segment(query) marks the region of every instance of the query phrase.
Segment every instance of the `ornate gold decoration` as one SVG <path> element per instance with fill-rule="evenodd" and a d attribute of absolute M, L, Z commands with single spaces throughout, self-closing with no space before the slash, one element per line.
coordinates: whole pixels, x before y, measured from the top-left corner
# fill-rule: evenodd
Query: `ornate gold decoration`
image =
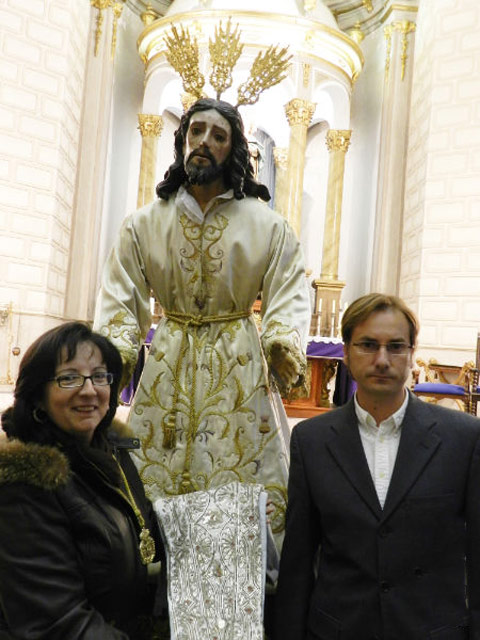
<path fill-rule="evenodd" d="M 353 28 L 348 31 L 348 34 L 359 46 L 365 37 L 365 35 L 361 28 L 361 24 L 358 20 L 353 27 Z"/>
<path fill-rule="evenodd" d="M 145 527 L 145 520 L 136 502 L 123 469 L 114 456 L 124 484 L 125 492 L 120 490 L 120 492 L 124 499 L 130 504 L 140 526 L 139 543 L 139 551 L 142 563 L 142 564 L 147 565 L 152 562 L 155 557 L 155 543 L 150 533 L 149 529 Z"/>
<path fill-rule="evenodd" d="M 113 21 L 111 49 L 111 55 L 112 61 L 114 58 L 117 40 L 118 21 L 121 16 L 123 9 L 123 3 L 119 2 L 114 2 L 112 7 L 114 16 Z"/>
<path fill-rule="evenodd" d="M 407 51 L 408 47 L 408 34 L 416 30 L 416 23 L 407 20 L 394 22 L 384 27 L 384 32 L 386 40 L 386 53 L 385 76 L 386 81 L 388 82 L 391 59 L 392 33 L 397 32 L 402 35 L 401 46 L 401 79 L 403 82 L 405 75 L 406 65 L 408 57 Z"/>
<path fill-rule="evenodd" d="M 180 34 L 173 24 L 171 37 L 167 36 L 164 41 L 167 48 L 166 56 L 168 61 L 176 71 L 182 78 L 184 90 L 188 93 L 195 95 L 198 99 L 202 97 L 202 92 L 205 80 L 199 69 L 199 56 L 198 43 L 196 39 L 190 35 L 189 31 L 181 27 Z"/>
<path fill-rule="evenodd" d="M 182 93 L 181 97 L 181 101 L 183 108 L 185 112 L 196 102 L 198 98 L 194 95 L 189 93 Z"/>
<path fill-rule="evenodd" d="M 371 13 L 373 10 L 373 5 L 372 0 L 362 0 L 362 3 L 365 8 L 366 8 L 367 12 Z"/>
<path fill-rule="evenodd" d="M 335 151 L 340 150 L 346 153 L 348 149 L 350 143 L 351 135 L 351 130 L 335 130 L 331 129 L 327 131 L 326 140 L 326 144 L 329 151 Z"/>
<path fill-rule="evenodd" d="M 142 137 L 159 137 L 161 134 L 163 126 L 163 121 L 162 116 L 153 114 L 138 114 L 138 118 L 139 124 L 138 129 L 140 130 Z"/>
<path fill-rule="evenodd" d="M 303 84 L 305 88 L 308 88 L 310 80 L 311 68 L 311 64 L 309 63 L 304 62 L 302 63 L 303 75 Z"/>
<path fill-rule="evenodd" d="M 389 76 L 390 65 L 391 57 L 392 35 L 392 26 L 391 24 L 384 27 L 384 33 L 386 41 L 386 51 L 385 74 L 385 80 L 387 83 Z"/>
<path fill-rule="evenodd" d="M 315 111 L 316 104 L 299 98 L 293 98 L 285 107 L 286 114 L 290 126 L 301 124 L 305 126 L 308 126 Z"/>
<path fill-rule="evenodd" d="M 99 48 L 100 41 L 102 34 L 102 30 L 104 18 L 104 10 L 105 10 L 112 6 L 112 0 L 91 0 L 91 6 L 97 9 L 98 13 L 97 14 L 96 22 L 95 41 L 94 55 L 97 56 Z"/>
<path fill-rule="evenodd" d="M 110 48 L 112 60 L 114 57 L 117 41 L 118 23 L 122 13 L 125 0 L 118 2 L 114 0 L 90 0 L 90 5 L 98 10 L 96 21 L 94 55 L 97 56 L 98 54 L 102 33 L 104 18 L 104 11 L 111 8 L 113 12 L 112 37 Z"/>
<path fill-rule="evenodd" d="M 215 29 L 215 39 L 209 41 L 209 47 L 210 57 L 212 64 L 212 71 L 209 78 L 212 86 L 215 90 L 217 99 L 220 99 L 221 94 L 232 85 L 233 80 L 232 75 L 232 70 L 236 64 L 244 46 L 239 42 L 240 36 L 238 29 L 238 25 L 232 30 L 230 17 L 224 31 L 221 23 Z"/>
<path fill-rule="evenodd" d="M 146 27 L 148 26 L 157 19 L 157 15 L 153 9 L 153 8 L 150 2 L 148 2 L 146 6 L 145 10 L 140 16 L 143 23 Z"/>
<path fill-rule="evenodd" d="M 271 87 L 280 82 L 287 77 L 286 73 L 292 56 L 287 56 L 288 47 L 285 47 L 279 51 L 277 47 L 270 46 L 268 50 L 263 54 L 259 52 L 251 68 L 249 80 L 242 84 L 238 90 L 238 105 L 245 104 L 253 104 L 257 102 L 261 93 L 266 89 Z"/>
<path fill-rule="evenodd" d="M 204 96 L 203 91 L 205 79 L 199 68 L 199 52 L 197 39 L 189 34 L 188 29 L 181 28 L 180 34 L 176 27 L 172 24 L 172 33 L 163 40 L 167 49 L 166 56 L 168 61 L 182 78 L 184 90 L 193 95 L 198 99 Z M 238 87 L 238 98 L 237 105 L 253 104 L 258 101 L 260 94 L 266 89 L 280 82 L 285 78 L 291 56 L 287 56 L 288 49 L 270 46 L 265 53 L 259 53 L 252 64 L 249 79 Z M 214 41 L 210 40 L 209 45 L 213 68 L 210 79 L 219 99 L 223 91 L 232 84 L 231 73 L 244 47 L 239 42 L 238 25 L 233 30 L 229 19 L 224 31 L 221 24 L 215 31 Z"/>

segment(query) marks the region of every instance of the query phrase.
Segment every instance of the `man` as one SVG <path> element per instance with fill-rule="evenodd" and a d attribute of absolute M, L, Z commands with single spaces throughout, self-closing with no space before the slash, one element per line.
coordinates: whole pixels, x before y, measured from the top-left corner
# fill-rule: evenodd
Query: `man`
<path fill-rule="evenodd" d="M 150 327 L 149 289 L 153 290 L 165 314 L 156 331 L 130 415 L 130 424 L 142 443 L 137 465 L 151 497 L 179 494 L 223 485 L 233 480 L 264 484 L 276 508 L 271 521 L 280 543 L 283 532 L 289 454 L 278 422 L 282 406 L 276 403 L 266 364 L 282 390 L 287 390 L 301 378 L 305 365 L 304 351 L 309 323 L 309 299 L 301 250 L 296 237 L 284 219 L 257 199 L 269 199 L 268 189 L 255 181 L 241 119 L 237 109 L 220 100 L 200 99 L 183 116 L 175 136 L 175 160 L 156 189 L 160 199 L 127 217 L 105 267 L 95 325 L 120 348 L 129 380 L 142 341 Z M 262 295 L 262 326 L 260 336 L 250 310 L 260 291 Z"/>
<path fill-rule="evenodd" d="M 373 293 L 356 300 L 343 315 L 342 328 L 346 362 L 358 386 L 355 397 L 348 404 L 336 410 L 302 422 L 294 428 L 291 441 L 291 460 L 286 532 L 280 567 L 275 640 L 434 640 L 480 639 L 480 430 L 478 418 L 420 401 L 404 387 L 411 368 L 418 329 L 416 317 L 400 298 Z"/>

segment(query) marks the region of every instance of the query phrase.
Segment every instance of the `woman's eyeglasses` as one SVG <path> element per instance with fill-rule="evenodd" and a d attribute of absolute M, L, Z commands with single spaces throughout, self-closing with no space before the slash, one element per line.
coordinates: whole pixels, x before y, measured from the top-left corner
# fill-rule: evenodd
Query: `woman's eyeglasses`
<path fill-rule="evenodd" d="M 68 389 L 82 387 L 89 378 L 94 386 L 106 386 L 112 384 L 114 377 L 112 373 L 106 372 L 96 372 L 89 376 L 85 376 L 76 373 L 66 374 L 62 374 L 50 380 L 56 382 L 59 387 Z"/>

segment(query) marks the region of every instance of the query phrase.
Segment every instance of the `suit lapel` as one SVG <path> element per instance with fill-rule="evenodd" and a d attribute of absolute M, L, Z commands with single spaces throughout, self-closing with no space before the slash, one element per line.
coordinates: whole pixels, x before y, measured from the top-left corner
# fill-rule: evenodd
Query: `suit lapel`
<path fill-rule="evenodd" d="M 365 455 L 358 428 L 358 423 L 352 399 L 343 407 L 331 413 L 333 419 L 331 427 L 333 436 L 325 445 L 345 475 L 358 493 L 378 519 L 383 515 Z"/>
<path fill-rule="evenodd" d="M 403 422 L 399 447 L 394 468 L 383 511 L 383 517 L 386 518 L 393 512 L 409 490 L 437 450 L 442 440 L 431 429 L 437 423 L 427 404 L 410 394 L 409 402 Z"/>

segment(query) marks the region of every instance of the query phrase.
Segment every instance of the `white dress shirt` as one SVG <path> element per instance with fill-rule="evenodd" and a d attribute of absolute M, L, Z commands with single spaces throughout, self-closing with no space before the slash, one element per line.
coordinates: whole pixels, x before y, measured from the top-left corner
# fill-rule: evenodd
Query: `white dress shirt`
<path fill-rule="evenodd" d="M 358 422 L 359 431 L 365 454 L 380 503 L 383 508 L 396 459 L 401 433 L 401 427 L 408 403 L 409 395 L 406 391 L 404 401 L 399 409 L 377 426 L 375 419 L 359 405 L 355 393 L 355 409 Z"/>

